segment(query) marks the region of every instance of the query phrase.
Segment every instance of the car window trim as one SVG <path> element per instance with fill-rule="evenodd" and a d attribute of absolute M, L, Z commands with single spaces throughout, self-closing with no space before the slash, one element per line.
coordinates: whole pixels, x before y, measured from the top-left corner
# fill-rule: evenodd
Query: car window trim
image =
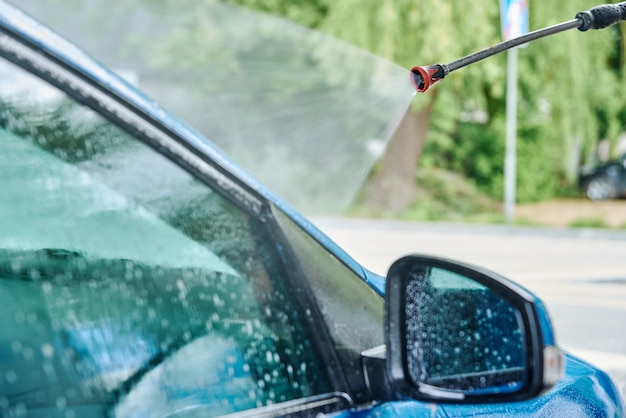
<path fill-rule="evenodd" d="M 269 418 L 282 417 L 305 418 L 313 416 L 323 416 L 328 413 L 344 411 L 351 407 L 351 400 L 345 393 L 339 392 L 331 392 L 331 393 L 307 397 L 251 409 L 220 416 L 223 418 Z"/>
<path fill-rule="evenodd" d="M 321 312 L 309 279 L 302 268 L 298 259 L 294 253 L 294 248 L 284 231 L 283 226 L 277 219 L 276 211 L 281 210 L 273 206 L 267 222 L 271 222 L 270 235 L 278 246 L 277 251 L 282 259 L 282 265 L 285 270 L 290 270 L 294 273 L 285 276 L 289 285 L 293 290 L 299 306 L 303 309 L 309 310 L 310 314 L 306 315 L 307 325 L 318 336 L 314 342 L 321 355 L 329 379 L 335 390 L 346 395 L 350 401 L 350 405 L 354 403 L 354 397 L 336 350 L 327 324 Z M 302 292 L 295 291 L 299 287 L 303 288 Z"/>

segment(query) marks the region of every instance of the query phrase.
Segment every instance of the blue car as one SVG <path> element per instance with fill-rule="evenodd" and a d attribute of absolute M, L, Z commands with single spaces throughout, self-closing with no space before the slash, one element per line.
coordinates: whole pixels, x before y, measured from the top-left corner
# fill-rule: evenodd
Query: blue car
<path fill-rule="evenodd" d="M 620 393 L 606 373 L 558 349 L 547 310 L 536 296 L 505 278 L 481 268 L 431 256 L 413 255 L 398 258 L 384 278 L 368 271 L 199 132 L 185 124 L 136 88 L 137 80 L 106 67 L 69 42 L 12 5 L 0 0 L 0 319 L 0 417 L 145 417 L 160 416 L 305 417 L 558 416 L 622 417 L 626 411 Z"/>

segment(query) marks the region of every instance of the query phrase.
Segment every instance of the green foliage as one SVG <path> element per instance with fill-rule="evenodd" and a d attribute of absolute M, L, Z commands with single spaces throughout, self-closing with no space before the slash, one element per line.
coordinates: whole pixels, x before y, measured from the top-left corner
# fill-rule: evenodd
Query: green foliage
<path fill-rule="evenodd" d="M 584 219 L 579 219 L 572 221 L 569 225 L 570 227 L 579 228 L 611 228 L 603 219 L 599 218 L 582 218 Z"/>
<path fill-rule="evenodd" d="M 533 42 L 519 52 L 517 160 L 517 196 L 519 201 L 535 201 L 559 195 L 574 184 L 579 155 L 588 160 L 600 138 L 608 138 L 614 143 L 622 132 L 626 113 L 626 105 L 623 92 L 623 67 L 624 31 L 618 27 L 582 33 L 572 30 Z M 400 0 L 345 0 L 325 3 L 319 0 L 302 12 L 311 12 L 311 25 L 406 66 L 447 63 L 501 41 L 499 3 L 491 0 L 478 0 L 468 7 L 468 3 Z M 500 54 L 450 74 L 446 80 L 435 87 L 436 103 L 421 164 L 424 168 L 434 166 L 456 171 L 471 178 L 479 188 L 495 198 L 501 198 L 503 193 L 503 175 L 506 80 L 506 54 Z M 530 0 L 530 31 L 572 19 L 578 11 L 587 10 L 597 4 L 588 0 L 557 0 L 549 2 Z M 271 3 L 260 0 L 227 0 L 279 14 L 290 18 L 300 2 L 275 0 Z M 300 17 L 296 21 L 306 24 L 307 19 Z M 477 115 L 482 115 L 482 121 L 472 120 Z"/>
<path fill-rule="evenodd" d="M 576 156 L 582 152 L 583 160 L 592 153 L 599 139 L 608 138 L 614 141 L 623 130 L 624 110 L 621 51 L 623 44 L 621 31 L 616 27 L 607 30 L 584 33 L 576 31 L 565 32 L 532 43 L 519 51 L 517 159 L 517 197 L 519 202 L 536 201 L 560 195 L 574 184 L 577 166 Z M 503 177 L 505 106 L 505 53 L 461 70 L 462 76 L 448 85 L 440 84 L 437 100 L 446 102 L 444 106 L 437 105 L 430 128 L 423 164 L 456 170 L 474 180 L 479 187 L 495 199 L 503 196 Z M 569 20 L 576 11 L 588 9 L 594 5 L 584 1 L 560 2 L 531 2 L 531 30 Z M 485 39 L 475 46 L 476 50 L 500 42 L 498 33 L 490 39 Z M 467 121 L 467 115 L 473 115 L 478 111 L 486 112 L 484 121 Z M 458 77 L 456 71 L 445 81 Z"/>
<path fill-rule="evenodd" d="M 358 198 L 347 213 L 352 216 L 401 218 L 406 219 L 428 221 L 450 221 L 499 223 L 503 222 L 502 212 L 499 204 L 488 197 L 464 177 L 455 172 L 434 168 L 418 170 L 415 179 L 417 194 L 415 201 L 405 210 L 400 213 L 380 211 L 364 204 Z"/>
<path fill-rule="evenodd" d="M 468 220 L 480 216 L 494 216 L 498 211 L 498 206 L 475 186 L 457 173 L 434 168 L 426 170 L 418 170 L 416 177 L 416 182 L 420 191 L 416 203 L 403 216 L 416 219 L 416 213 L 422 213 L 421 218 L 429 220 L 458 219 Z"/>
<path fill-rule="evenodd" d="M 233 4 L 251 8 L 262 12 L 269 13 L 281 16 L 298 24 L 310 28 L 318 28 L 324 20 L 327 14 L 330 0 L 291 0 L 287 1 L 281 0 L 221 0 L 225 3 Z"/>

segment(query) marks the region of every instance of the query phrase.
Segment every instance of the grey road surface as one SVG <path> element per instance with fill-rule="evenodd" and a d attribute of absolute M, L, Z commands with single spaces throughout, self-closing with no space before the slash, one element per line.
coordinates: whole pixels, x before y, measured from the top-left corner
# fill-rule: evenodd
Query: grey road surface
<path fill-rule="evenodd" d="M 414 253 L 430 254 L 458 260 L 481 266 L 501 274 L 521 284 L 539 296 L 546 304 L 554 322 L 559 344 L 565 349 L 606 370 L 626 395 L 626 231 L 609 231 L 586 229 L 551 229 L 497 225 L 442 224 L 335 218 L 317 218 L 313 222 L 332 239 L 366 267 L 375 272 L 384 275 L 393 261 L 403 255 Z"/>

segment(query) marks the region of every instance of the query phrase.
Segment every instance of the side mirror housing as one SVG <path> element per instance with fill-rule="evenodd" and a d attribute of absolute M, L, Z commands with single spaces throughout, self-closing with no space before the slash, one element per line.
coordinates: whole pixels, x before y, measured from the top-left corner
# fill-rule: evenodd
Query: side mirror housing
<path fill-rule="evenodd" d="M 542 323 L 546 323 L 545 312 L 537 306 L 535 297 L 519 286 L 494 273 L 471 266 L 434 257 L 413 255 L 401 258 L 392 265 L 387 276 L 385 298 L 386 372 L 389 386 L 401 396 L 429 401 L 461 403 L 511 401 L 527 399 L 557 382 L 563 374 L 563 357 L 561 351 L 549 341 L 545 343 Z"/>

